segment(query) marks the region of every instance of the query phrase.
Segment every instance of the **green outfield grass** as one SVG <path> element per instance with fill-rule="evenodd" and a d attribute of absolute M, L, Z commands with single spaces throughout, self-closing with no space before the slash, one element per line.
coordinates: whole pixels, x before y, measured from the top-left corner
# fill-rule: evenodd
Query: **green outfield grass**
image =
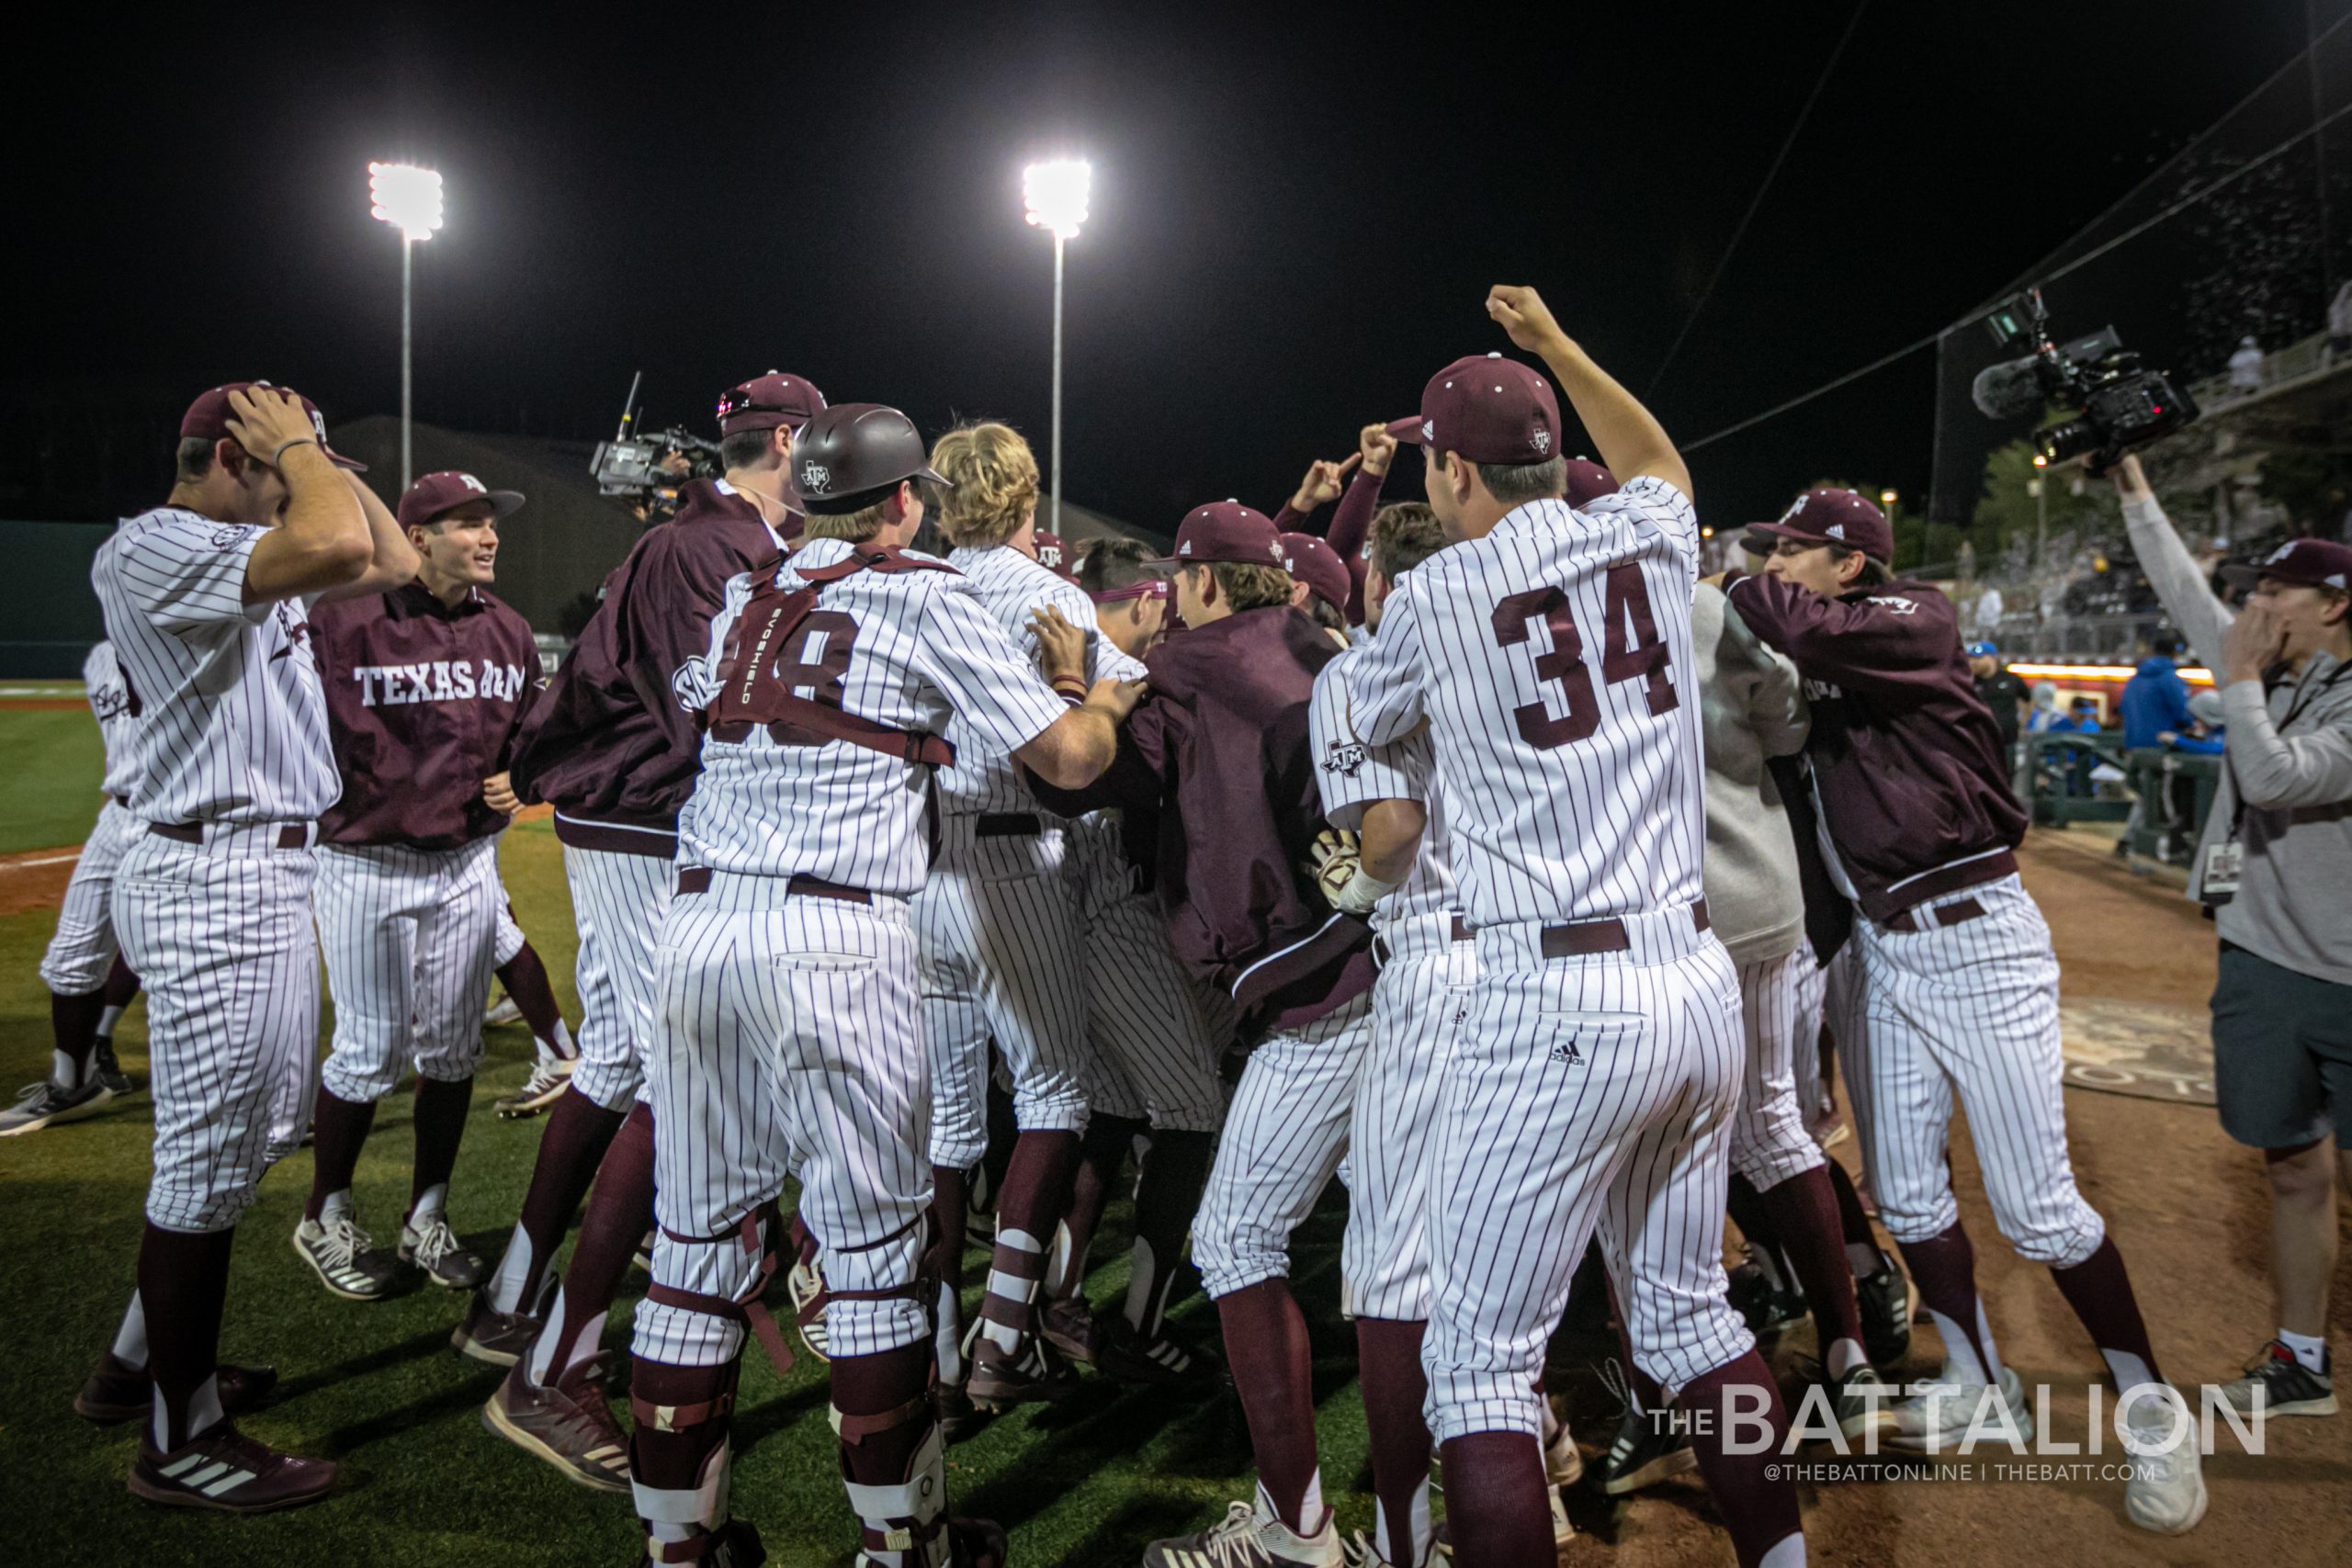
<path fill-rule="evenodd" d="M 0 684 L 0 701 L 73 702 L 73 707 L 46 708 L 0 707 L 0 766 L 8 781 L 5 804 L 0 806 L 0 854 L 80 843 L 98 813 L 104 761 L 96 723 L 79 698 L 80 683 L 47 682 L 38 685 L 42 696 L 30 697 L 27 687 Z"/>
<path fill-rule="evenodd" d="M 247 1520 L 161 1510 L 133 1500 L 123 1488 L 134 1436 L 85 1425 L 68 1407 L 83 1376 L 107 1343 L 130 1289 L 150 1158 L 152 1111 L 143 1094 L 94 1120 L 0 1143 L 0 1229 L 8 1281 L 0 1294 L 0 1446 L 8 1477 L 10 1561 L 32 1563 L 624 1564 L 636 1562 L 639 1538 L 628 1501 L 582 1490 L 483 1430 L 478 1412 L 500 1374 L 447 1348 L 462 1299 L 425 1287 L 369 1305 L 329 1298 L 288 1246 L 311 1173 L 307 1149 L 272 1172 L 242 1227 L 222 1344 L 228 1359 L 276 1363 L 285 1379 L 275 1400 L 244 1424 L 263 1439 L 343 1463 L 344 1489 L 320 1506 Z M 956 1507 L 1003 1520 L 1021 1564 L 1129 1564 L 1152 1538 L 1209 1523 L 1248 1486 L 1248 1440 L 1233 1396 L 1130 1393 L 1091 1377 L 1069 1402 L 1009 1416 L 948 1455 Z M 807 1565 L 849 1562 L 856 1533 L 839 1489 L 822 1367 L 806 1360 L 781 1380 L 754 1350 L 746 1357 L 733 1507 L 760 1525 L 775 1562 Z M 1365 1435 L 1353 1383 L 1352 1337 L 1336 1313 L 1340 1210 L 1332 1204 L 1308 1224 L 1295 1253 L 1314 1334 L 1326 1490 L 1345 1529 L 1372 1528 Z M 518 1025 L 492 1031 L 450 1211 L 473 1245 L 495 1252 L 519 1204 L 542 1122 L 500 1122 L 489 1101 L 527 1076 L 529 1037 Z M 21 783 L 0 803 L 0 841 L 25 846 L 73 840 L 64 801 L 87 798 L 96 777 L 95 730 L 85 716 L 0 710 L 0 750 Z M 48 1001 L 35 970 L 55 917 L 39 910 L 0 919 L 0 1088 L 40 1077 L 49 1061 Z M 573 934 L 558 846 L 543 823 L 510 833 L 502 863 L 517 909 L 571 1010 Z M 386 1103 L 357 1179 L 358 1212 L 381 1241 L 395 1235 L 406 1191 L 409 1119 L 404 1093 Z M 1115 1310 L 1127 1280 L 1125 1201 L 1107 1222 L 1089 1290 L 1098 1305 Z M 135 1005 L 117 1038 L 126 1069 L 144 1079 L 144 1010 Z M 1178 1320 L 1213 1337 L 1213 1317 L 1195 1295 Z M 31 755 L 66 778 L 29 775 L 15 764 Z M 625 1341 L 627 1300 L 606 1337 Z"/>

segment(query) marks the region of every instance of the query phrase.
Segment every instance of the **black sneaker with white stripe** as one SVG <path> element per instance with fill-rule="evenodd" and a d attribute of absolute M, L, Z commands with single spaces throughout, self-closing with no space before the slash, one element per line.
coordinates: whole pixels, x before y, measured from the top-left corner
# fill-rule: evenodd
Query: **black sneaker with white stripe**
<path fill-rule="evenodd" d="M 334 1212 L 324 1223 L 304 1218 L 291 1238 L 294 1249 L 311 1265 L 329 1292 L 348 1300 L 373 1301 L 386 1296 L 397 1278 L 398 1269 L 394 1259 L 377 1249 L 369 1235 L 358 1228 L 348 1210 Z"/>
<path fill-rule="evenodd" d="M 13 1107 L 0 1113 L 0 1136 L 21 1135 L 95 1114 L 111 1101 L 114 1093 L 95 1074 L 78 1087 L 69 1089 L 48 1080 L 24 1087 Z"/>
<path fill-rule="evenodd" d="M 1097 1342 L 1095 1366 L 1099 1371 L 1121 1382 L 1148 1385 L 1174 1385 L 1204 1382 L 1215 1378 L 1222 1368 L 1214 1353 L 1180 1339 L 1164 1328 L 1146 1337 L 1132 1327 L 1122 1314 L 1096 1319 Z"/>
<path fill-rule="evenodd" d="M 129 1478 L 129 1491 L 144 1500 L 164 1506 L 254 1514 L 302 1506 L 326 1495 L 338 1472 L 334 1462 L 303 1459 L 274 1450 L 240 1433 L 232 1425 L 225 1422 L 171 1453 L 160 1452 L 145 1436 Z"/>
<path fill-rule="evenodd" d="M 2273 1340 L 2245 1367 L 2244 1376 L 2222 1386 L 2222 1394 L 2234 1410 L 2250 1413 L 2258 1407 L 2270 1416 L 2320 1416 L 2336 1414 L 2339 1404 L 2333 1390 L 2331 1360 L 2324 1355 L 2322 1370 L 2315 1372 L 2305 1366 L 2283 1341 Z"/>
<path fill-rule="evenodd" d="M 1598 1466 L 1603 1492 L 1612 1496 L 1628 1495 L 1696 1468 L 1697 1461 L 1687 1434 L 1672 1410 L 1646 1412 L 1628 1406 L 1612 1446 Z"/>

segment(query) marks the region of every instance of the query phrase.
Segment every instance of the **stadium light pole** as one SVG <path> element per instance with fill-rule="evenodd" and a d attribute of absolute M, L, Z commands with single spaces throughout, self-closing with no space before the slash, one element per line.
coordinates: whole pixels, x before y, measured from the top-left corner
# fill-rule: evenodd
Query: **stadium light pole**
<path fill-rule="evenodd" d="M 1091 165 L 1083 160 L 1058 160 L 1028 165 L 1023 174 L 1027 223 L 1048 231 L 1053 238 L 1054 284 L 1050 436 L 1050 480 L 1049 531 L 1060 535 L 1063 332 L 1064 247 L 1087 219 L 1091 182 Z"/>
<path fill-rule="evenodd" d="M 2035 473 L 2029 486 L 2037 502 L 2037 526 L 2034 555 L 2034 569 L 2039 574 L 2045 567 L 2047 501 L 2047 456 L 2037 453 L 2032 459 Z"/>
<path fill-rule="evenodd" d="M 443 223 L 442 179 L 438 172 L 406 164 L 370 163 L 371 215 L 399 230 L 402 237 L 401 375 L 401 489 L 404 493 L 412 478 L 412 437 L 413 250 L 415 243 L 428 239 Z"/>

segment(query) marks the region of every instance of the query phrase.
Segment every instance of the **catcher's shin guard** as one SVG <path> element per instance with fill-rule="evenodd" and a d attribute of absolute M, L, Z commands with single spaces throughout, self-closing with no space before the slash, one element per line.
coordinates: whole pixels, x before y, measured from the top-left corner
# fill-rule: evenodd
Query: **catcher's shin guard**
<path fill-rule="evenodd" d="M 631 1406 L 636 1424 L 629 1444 L 629 1465 L 635 1507 L 646 1530 L 648 1557 L 654 1563 L 750 1564 L 759 1561 L 757 1540 L 745 1527 L 730 1527 L 728 1512 L 731 1453 L 729 1434 L 740 1359 L 711 1366 L 678 1367 L 640 1358 L 632 1366 Z"/>
<path fill-rule="evenodd" d="M 859 1416 L 835 1408 L 831 1416 L 840 1434 L 844 1490 L 863 1529 L 856 1568 L 998 1568 L 1005 1557 L 1004 1535 L 993 1523 L 949 1517 L 943 1436 L 937 1425 L 933 1390 L 926 1377 L 922 1390 L 888 1410 Z M 918 1376 L 928 1358 L 915 1346 L 916 1358 L 877 1357 L 862 1359 L 898 1362 L 897 1368 Z"/>

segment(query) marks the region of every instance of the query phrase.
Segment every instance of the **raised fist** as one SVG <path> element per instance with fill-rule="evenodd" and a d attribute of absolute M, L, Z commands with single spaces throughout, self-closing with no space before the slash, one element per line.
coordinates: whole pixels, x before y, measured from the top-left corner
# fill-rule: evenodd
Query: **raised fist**
<path fill-rule="evenodd" d="M 1486 304 L 1488 316 L 1503 326 L 1515 345 L 1538 354 L 1566 342 L 1566 336 L 1540 295 L 1532 287 L 1498 285 L 1491 287 Z"/>

